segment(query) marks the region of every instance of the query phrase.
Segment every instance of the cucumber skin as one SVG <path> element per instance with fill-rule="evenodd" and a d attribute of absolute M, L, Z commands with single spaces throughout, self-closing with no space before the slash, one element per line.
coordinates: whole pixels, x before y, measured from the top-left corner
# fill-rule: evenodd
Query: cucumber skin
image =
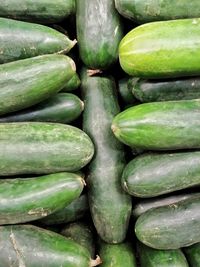
<path fill-rule="evenodd" d="M 40 55 L 58 53 L 66 53 L 70 51 L 72 47 L 76 44 L 76 41 L 72 41 L 65 35 L 51 28 L 42 25 L 13 20 L 10 19 L 0 18 L 0 39 L 1 43 L 0 64 L 5 63 L 27 58 L 35 57 Z"/>
<path fill-rule="evenodd" d="M 189 100 L 175 101 L 161 102 L 147 103 L 132 107 L 117 115 L 113 121 L 112 128 L 115 135 L 120 141 L 132 147 L 147 150 L 172 150 L 196 148 L 200 148 L 200 125 L 199 121 L 200 111 L 200 99 L 195 100 Z"/>
<path fill-rule="evenodd" d="M 70 172 L 77 171 L 86 165 L 92 158 L 94 151 L 94 147 L 89 137 L 84 132 L 79 129 L 69 125 L 52 123 L 32 122 L 20 122 L 16 123 L 4 123 L 0 124 L 0 175 L 4 176 L 22 174 L 46 174 L 66 171 Z"/>
<path fill-rule="evenodd" d="M 84 106 L 82 101 L 75 95 L 68 93 L 60 93 L 30 108 L 2 117 L 0 117 L 0 123 L 5 122 L 16 122 L 31 121 L 46 122 L 69 123 L 73 121 L 78 118 L 81 114 L 83 110 Z"/>
<path fill-rule="evenodd" d="M 87 186 L 88 184 L 88 194 L 90 210 L 97 232 L 102 239 L 108 243 L 119 243 L 123 241 L 126 235 L 127 230 L 131 213 L 131 198 L 122 190 L 120 181 L 125 162 L 123 146 L 116 140 L 110 128 L 110 125 L 113 118 L 119 111 L 114 80 L 107 77 L 87 77 L 83 71 L 82 76 L 82 88 L 83 98 L 85 102 L 85 109 L 83 113 L 83 130 L 89 135 L 93 141 L 96 149 L 96 153 L 92 161 L 88 167 Z"/>
<path fill-rule="evenodd" d="M 79 77 L 77 73 L 75 73 L 71 79 L 70 79 L 62 90 L 62 92 L 70 92 L 76 90 L 81 84 L 80 78 Z"/>
<path fill-rule="evenodd" d="M 200 19 L 196 18 L 197 19 L 174 20 L 148 23 L 138 27 L 128 33 L 122 40 L 120 44 L 119 51 L 120 64 L 124 71 L 131 76 L 140 77 L 150 79 L 169 78 L 189 76 L 195 76 L 200 74 L 200 66 L 199 62 L 200 52 L 200 41 L 199 37 L 200 33 Z"/>
<path fill-rule="evenodd" d="M 144 198 L 149 198 L 161 195 L 191 187 L 200 185 L 200 151 L 194 152 L 168 153 L 163 154 L 157 153 L 148 153 L 137 157 L 130 162 L 125 168 L 123 172 L 122 179 L 122 185 L 125 191 L 134 196 Z"/>
<path fill-rule="evenodd" d="M 74 75 L 75 71 L 75 66 L 74 62 L 70 58 L 63 55 L 45 55 L 33 58 L 21 60 L 18 61 L 0 65 L 0 115 L 2 115 L 24 109 L 36 104 L 54 95 L 61 90 L 69 79 Z"/>
<path fill-rule="evenodd" d="M 141 267 L 189 267 L 189 266 L 185 257 L 183 253 L 180 249 L 174 250 L 156 250 L 146 246 L 138 242 L 139 243 L 137 247 L 138 252 L 140 260 Z"/>
<path fill-rule="evenodd" d="M 135 232 L 137 237 L 141 242 L 150 247 L 157 249 L 161 249 L 165 250 L 172 249 L 177 249 L 189 246 L 194 244 L 200 242 L 200 196 L 194 196 L 194 197 L 179 202 L 175 204 L 163 206 L 164 207 L 153 208 L 149 210 L 140 216 L 137 221 L 135 227 Z M 188 228 L 190 230 L 188 233 Z"/>
<path fill-rule="evenodd" d="M 41 267 L 56 267 L 60 266 L 67 267 L 90 267 L 90 256 L 88 251 L 84 248 L 78 244 L 71 240 L 69 240 L 56 233 L 34 226 L 30 225 L 14 225 L 10 226 L 0 226 L 0 244 L 1 248 L 0 255 L 0 267 L 9 267 L 11 263 L 13 267 L 25 266 L 32 267 L 40 266 Z"/>
<path fill-rule="evenodd" d="M 200 13 L 199 10 L 200 6 L 198 0 L 194 0 L 190 2 L 186 0 L 174 0 L 170 1 L 158 0 L 115 0 L 115 5 L 119 13 L 125 17 L 130 19 L 140 24 L 142 24 L 153 21 L 159 21 L 179 19 L 190 18 L 195 18 L 200 17 Z"/>
<path fill-rule="evenodd" d="M 79 220 L 80 219 L 84 217 L 89 208 L 88 200 L 86 195 L 81 195 L 80 197 L 76 199 L 64 208 L 56 212 L 51 214 L 52 215 L 47 216 L 40 220 L 40 222 L 44 225 L 54 225 L 68 223 Z"/>
<path fill-rule="evenodd" d="M 195 244 L 189 247 L 185 248 L 184 247 L 184 252 L 188 261 L 190 265 L 190 267 L 200 267 L 200 243 L 196 243 L 198 244 Z"/>
<path fill-rule="evenodd" d="M 113 64 L 117 61 L 118 57 L 118 49 L 119 43 L 123 37 L 123 33 L 122 24 L 118 13 L 114 6 L 114 1 L 106 0 L 77 0 L 77 11 L 76 15 L 77 27 L 77 37 L 79 45 L 79 51 L 81 59 L 88 68 L 106 70 Z"/>
<path fill-rule="evenodd" d="M 38 177 L 32 178 L 28 178 L 4 179 L 0 180 L 0 225 L 21 223 L 28 222 L 44 217 L 56 211 L 65 207 L 66 205 L 71 203 L 75 199 L 79 197 L 84 187 L 83 182 L 81 177 L 75 174 L 71 173 L 59 173 Z"/>
<path fill-rule="evenodd" d="M 129 105 L 134 104 L 137 100 L 133 95 L 131 91 L 128 86 L 129 82 L 129 78 L 128 77 L 120 80 L 119 79 L 118 86 L 119 93 L 121 97 L 121 98 L 125 104 Z"/>
<path fill-rule="evenodd" d="M 71 14 L 75 13 L 75 0 L 56 0 L 55 2 L 47 0 L 21 0 L 20 3 L 12 0 L 8 2 L 3 0 L 0 0 L 0 17 L 6 17 L 15 19 L 37 23 L 46 24 L 57 23 L 63 20 Z"/>
<path fill-rule="evenodd" d="M 200 98 L 200 78 L 198 77 L 193 77 L 189 78 L 176 79 L 160 80 L 146 80 L 140 79 L 136 81 L 133 78 L 131 85 L 132 89 L 132 93 L 136 98 L 142 102 L 155 102 L 162 101 L 183 100 L 187 100 L 196 99 Z"/>

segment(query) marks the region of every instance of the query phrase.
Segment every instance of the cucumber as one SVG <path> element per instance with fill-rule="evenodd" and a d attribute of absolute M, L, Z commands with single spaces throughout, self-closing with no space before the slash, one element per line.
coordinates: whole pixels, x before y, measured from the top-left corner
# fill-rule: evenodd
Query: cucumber
<path fill-rule="evenodd" d="M 92 158 L 94 151 L 94 147 L 89 137 L 84 132 L 79 129 L 69 125 L 58 124 L 54 123 L 28 122 L 19 122 L 17 123 L 4 123 L 0 124 L 0 131 L 1 135 L 0 142 L 0 175 L 4 176 L 22 174 L 45 174 L 66 171 L 77 171 L 86 165 Z"/>
<path fill-rule="evenodd" d="M 155 102 L 160 101 L 181 100 L 185 100 L 196 99 L 200 98 L 200 78 L 198 77 L 193 77 L 189 78 L 175 79 L 155 80 L 151 80 L 137 79 L 139 80 L 134 79 L 134 78 L 130 80 L 130 86 L 133 94 L 135 98 L 136 98 L 142 102 Z"/>
<path fill-rule="evenodd" d="M 5 122 L 16 122 L 31 121 L 52 122 L 65 123 L 69 123 L 73 121 L 79 117 L 82 112 L 84 108 L 84 104 L 77 96 L 70 93 L 60 93 L 32 107 L 6 116 L 0 117 L 0 123 Z"/>
<path fill-rule="evenodd" d="M 92 232 L 89 226 L 85 223 L 81 222 L 76 222 L 78 223 L 72 223 L 68 225 L 64 226 L 64 227 L 61 232 L 62 235 L 78 243 L 82 246 L 89 250 L 91 257 L 93 258 L 95 254 L 95 246 L 94 237 Z"/>
<path fill-rule="evenodd" d="M 83 218 L 88 210 L 89 210 L 88 200 L 86 195 L 81 195 L 80 197 L 76 199 L 64 208 L 56 212 L 49 215 L 50 216 L 45 217 L 39 221 L 44 225 L 49 225 L 62 224 L 71 222 L 76 221 L 79 219 Z"/>
<path fill-rule="evenodd" d="M 4 179 L 0 180 L 0 225 L 7 224 L 14 224 L 28 222 L 44 217 L 58 210 L 63 208 L 70 203 L 75 199 L 79 197 L 82 191 L 84 186 L 83 181 L 81 177 L 75 174 L 71 173 L 59 173 L 33 178 L 26 178 Z"/>
<path fill-rule="evenodd" d="M 196 18 L 194 19 L 176 20 L 168 21 L 154 22 L 145 24 L 136 28 L 127 34 L 120 43 L 119 52 L 120 63 L 124 71 L 131 76 L 146 78 L 168 78 L 200 75 L 200 69 L 199 59 L 200 55 L 200 19 Z"/>
<path fill-rule="evenodd" d="M 112 128 L 115 135 L 120 141 L 134 148 L 148 150 L 173 150 L 195 148 L 200 148 L 200 99 L 196 100 L 186 100 L 178 101 L 158 102 L 142 104 L 128 109 L 117 115 L 113 121 Z"/>
<path fill-rule="evenodd" d="M 20 0 L 20 2 L 13 0 L 6 1 L 4 0 L 0 0 L 0 17 L 6 17 L 21 20 L 27 21 L 36 22 L 43 24 L 57 23 L 63 20 L 71 14 L 75 13 L 75 0 L 58 0 L 54 1 L 48 0 Z"/>
<path fill-rule="evenodd" d="M 186 248 L 184 248 L 184 252 L 188 261 L 190 265 L 190 267 L 200 267 L 200 243 L 198 243 L 196 244 Z"/>
<path fill-rule="evenodd" d="M 75 72 L 75 64 L 70 58 L 63 55 L 45 55 L 0 65 L 0 115 L 17 111 L 23 109 L 27 108 L 44 100 L 54 95 L 58 92 L 63 88 L 67 81 L 69 81 Z"/>
<path fill-rule="evenodd" d="M 189 2 L 186 0 L 173 0 L 169 1 L 161 0 L 115 0 L 115 4 L 117 9 L 119 13 L 125 17 L 130 19 L 140 24 L 153 21 L 160 21 L 177 19 L 186 18 L 193 18 L 200 17 L 200 13 L 199 8 L 200 8 L 200 4 L 198 0 L 194 0 Z"/>
<path fill-rule="evenodd" d="M 134 196 L 144 198 L 149 198 L 157 196 L 176 191 L 187 188 L 200 185 L 200 151 L 194 152 L 166 153 L 167 154 L 154 153 L 144 154 L 133 159 L 126 167 L 123 172 L 122 181 L 122 185 L 125 191 Z"/>
<path fill-rule="evenodd" d="M 178 248 L 189 246 L 194 244 L 200 242 L 200 196 L 198 195 L 174 204 L 163 206 L 164 207 L 153 208 L 147 211 L 139 217 L 136 223 L 135 228 L 136 235 L 139 240 L 146 245 L 153 248 L 166 250 L 171 249 L 180 249 Z"/>
<path fill-rule="evenodd" d="M 77 73 L 75 73 L 71 79 L 70 79 L 62 90 L 64 92 L 70 92 L 75 90 L 80 86 L 81 82 L 79 77 Z"/>
<path fill-rule="evenodd" d="M 182 194 L 166 196 L 155 198 L 141 200 L 133 206 L 133 211 L 132 213 L 133 217 L 137 218 L 148 210 L 152 208 L 161 207 L 161 206 L 170 205 L 176 204 L 176 203 L 181 201 L 192 197 L 200 193 L 182 193 Z"/>
<path fill-rule="evenodd" d="M 43 267 L 56 267 L 60 266 L 67 267 L 88 267 L 97 266 L 97 261 L 91 259 L 88 250 L 81 246 L 77 243 L 62 236 L 56 233 L 46 230 L 40 228 L 35 226 L 29 225 L 14 225 L 10 226 L 1 226 L 0 229 L 0 267 L 26 267 L 34 267 L 38 266 Z"/>
<path fill-rule="evenodd" d="M 174 250 L 156 250 L 152 248 L 146 246 L 140 243 L 139 245 L 138 243 L 138 253 L 140 261 L 141 267 L 189 267 L 188 263 L 183 253 L 180 249 Z"/>
<path fill-rule="evenodd" d="M 119 93 L 123 102 L 127 105 L 136 104 L 134 103 L 138 100 L 136 100 L 128 86 L 129 80 L 128 76 L 127 78 L 122 78 L 124 79 L 119 80 L 118 85 Z"/>
<path fill-rule="evenodd" d="M 112 245 L 113 244 L 107 244 L 102 241 L 100 243 L 100 249 L 99 253 L 103 263 L 102 264 L 101 266 L 104 267 L 112 267 L 110 266 L 119 267 L 125 266 L 128 267 L 136 267 L 136 261 L 133 249 L 129 243 L 125 243 Z"/>
<path fill-rule="evenodd" d="M 125 163 L 123 146 L 116 140 L 110 128 L 110 125 L 114 116 L 119 112 L 119 108 L 117 100 L 115 84 L 112 78 L 106 77 L 88 77 L 84 71 L 82 74 L 82 88 L 83 98 L 85 102 L 85 109 L 83 113 L 83 130 L 89 135 L 93 141 L 96 149 L 96 153 L 93 160 L 88 167 L 88 175 L 87 179 L 89 203 L 90 209 L 94 224 L 99 235 L 103 240 L 109 243 L 118 243 L 123 241 L 126 235 L 127 230 L 131 213 L 131 198 L 122 190 L 120 182 L 123 169 Z"/>
<path fill-rule="evenodd" d="M 77 27 L 77 37 L 79 45 L 79 50 L 80 56 L 85 65 L 89 68 L 94 69 L 99 69 L 103 70 L 107 69 L 114 63 L 115 63 L 118 57 L 118 49 L 119 43 L 123 36 L 122 24 L 118 13 L 114 6 L 114 1 L 106 0 L 77 0 L 77 11 L 76 15 Z"/>
<path fill-rule="evenodd" d="M 5 63 L 27 58 L 34 57 L 40 55 L 56 53 L 66 53 L 70 51 L 72 47 L 76 44 L 76 40 L 72 41 L 65 35 L 51 28 L 41 25 L 30 23 L 18 21 L 10 19 L 0 18 L 0 38 L 1 44 L 0 63 Z"/>

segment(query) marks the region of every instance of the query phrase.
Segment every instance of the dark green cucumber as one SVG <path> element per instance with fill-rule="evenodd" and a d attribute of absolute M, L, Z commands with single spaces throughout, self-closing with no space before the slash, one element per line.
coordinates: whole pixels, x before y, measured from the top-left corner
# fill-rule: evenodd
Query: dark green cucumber
<path fill-rule="evenodd" d="M 88 267 L 97 266 L 97 262 L 95 260 L 91 260 L 88 250 L 83 247 L 77 243 L 62 236 L 58 234 L 35 226 L 29 225 L 14 225 L 12 226 L 1 226 L 0 229 L 0 267 L 26 267 L 34 267 L 38 266 L 43 267 L 56 267 L 60 266 L 65 267 Z"/>
<path fill-rule="evenodd" d="M 0 117 L 0 123 L 5 122 L 10 122 L 33 121 L 37 121 L 65 123 L 69 123 L 78 118 L 82 112 L 84 108 L 84 103 L 75 95 L 68 93 L 60 93 L 30 108 L 2 117 Z"/>
<path fill-rule="evenodd" d="M 102 241 L 100 243 L 100 248 L 99 253 L 103 263 L 100 265 L 103 267 L 112 267 L 110 266 L 116 267 L 120 267 L 124 266 L 129 267 L 136 267 L 136 261 L 133 249 L 129 243 L 125 243 L 112 245 L 113 244 L 107 244 Z"/>
<path fill-rule="evenodd" d="M 138 243 L 138 249 L 137 249 L 140 261 L 141 267 L 189 267 L 188 263 L 183 253 L 180 249 L 172 250 L 156 250 L 152 248 L 146 246 L 140 243 L 139 245 Z"/>
<path fill-rule="evenodd" d="M 4 179 L 0 180 L 0 225 L 7 224 L 14 224 L 28 222 L 44 217 L 58 210 L 63 208 L 70 203 L 75 199 L 79 197 L 82 191 L 84 186 L 83 179 L 79 176 L 75 174 L 71 173 L 59 173 L 33 178 L 28 178 Z"/>
<path fill-rule="evenodd" d="M 64 92 L 70 92 L 76 90 L 81 84 L 80 78 L 79 77 L 77 73 L 75 73 L 71 79 L 70 79 L 62 90 Z"/>
<path fill-rule="evenodd" d="M 94 237 L 91 229 L 86 223 L 80 222 L 75 222 L 77 223 L 72 223 L 68 225 L 67 225 L 62 229 L 61 234 L 69 239 L 70 239 L 78 243 L 82 246 L 89 250 L 92 259 L 94 257 L 95 253 L 95 246 Z"/>
<path fill-rule="evenodd" d="M 118 11 L 121 15 L 134 21 L 141 24 L 148 22 L 155 21 L 160 21 L 177 19 L 186 18 L 195 18 L 200 17 L 200 12 L 199 10 L 200 6 L 200 2 L 197 0 L 195 0 L 188 2 L 188 0 L 173 0 L 169 1 L 161 0 L 115 0 L 115 4 Z"/>
<path fill-rule="evenodd" d="M 126 235 L 131 211 L 131 198 L 122 190 L 120 181 L 125 162 L 123 146 L 115 138 L 110 128 L 113 117 L 119 112 L 119 108 L 117 100 L 115 84 L 111 77 L 88 77 L 86 73 L 82 73 L 82 91 L 85 104 L 85 109 L 83 115 L 83 129 L 91 138 L 95 144 L 96 152 L 95 156 L 88 168 L 88 178 L 87 176 L 88 193 L 90 209 L 93 220 L 98 233 L 103 240 L 109 243 L 118 243 L 123 241 Z"/>
<path fill-rule="evenodd" d="M 40 56 L 0 65 L 0 115 L 17 111 L 23 109 L 27 108 L 44 100 L 54 95 L 61 90 L 64 86 L 71 78 L 75 72 L 75 65 L 72 59 L 63 55 L 44 55 Z"/>
<path fill-rule="evenodd" d="M 153 208 L 147 211 L 139 217 L 136 223 L 135 228 L 136 235 L 139 240 L 146 245 L 153 248 L 158 249 L 177 249 L 183 247 L 192 245 L 196 243 L 200 242 L 200 196 L 198 195 L 174 204 L 163 206 L 164 207 Z"/>
<path fill-rule="evenodd" d="M 42 25 L 13 20 L 10 19 L 0 18 L 0 39 L 1 43 L 0 58 L 0 63 L 5 63 L 22 59 L 33 57 L 40 55 L 56 53 L 66 53 L 76 44 L 76 40 L 72 41 L 65 35 L 51 28 Z"/>
<path fill-rule="evenodd" d="M 168 78 L 190 76 L 200 75 L 200 66 L 199 62 L 200 52 L 200 18 L 196 18 L 194 19 L 177 20 L 154 22 L 145 24 L 134 29 L 126 35 L 120 43 L 119 52 L 120 64 L 125 72 L 132 76 L 147 78 Z"/>
<path fill-rule="evenodd" d="M 138 149 L 151 150 L 173 150 L 195 148 L 200 148 L 200 99 L 196 100 L 189 100 L 161 102 L 148 103 L 135 106 L 124 111 L 117 115 L 113 121 L 112 128 L 117 138 L 122 142 L 130 146 Z"/>
<path fill-rule="evenodd" d="M 75 0 L 58 0 L 54 1 L 48 0 L 20 0 L 20 2 L 13 0 L 6 1 L 0 0 L 0 17 L 6 17 L 21 20 L 27 21 L 36 22 L 43 24 L 57 23 L 63 20 L 71 14 L 75 13 Z"/>
<path fill-rule="evenodd" d="M 118 49 L 119 43 L 123 36 L 122 25 L 119 14 L 118 13 L 114 6 L 114 1 L 106 0 L 77 0 L 77 11 L 76 15 L 77 25 L 77 40 L 78 38 L 80 56 L 85 65 L 89 68 L 94 69 L 100 69 L 102 70 L 107 69 L 114 63 L 115 63 L 118 57 Z"/>
<path fill-rule="evenodd" d="M 167 205 L 172 205 L 183 200 L 190 198 L 200 193 L 183 193 L 181 194 L 172 195 L 168 196 L 165 196 L 157 198 L 153 198 L 142 200 L 141 200 L 133 206 L 133 210 L 132 215 L 136 218 L 137 218 L 148 210 L 152 208 L 155 208 Z"/>
<path fill-rule="evenodd" d="M 154 153 L 150 153 L 139 156 L 132 160 L 126 167 L 123 172 L 122 181 L 122 185 L 125 191 L 134 196 L 144 198 L 148 198 L 157 196 L 172 192 L 191 187 L 200 185 L 200 154 L 199 150 L 194 152 L 166 153 L 167 154 Z"/>
<path fill-rule="evenodd" d="M 174 79 L 160 80 L 153 80 L 133 79 L 135 78 L 129 80 L 130 88 L 134 96 L 135 97 L 142 102 L 155 102 L 160 101 L 181 100 L 185 100 L 196 99 L 200 98 L 200 78 L 198 77 L 193 77 L 191 78 Z"/>
<path fill-rule="evenodd" d="M 81 195 L 80 197 L 76 199 L 70 204 L 65 207 L 65 208 L 58 211 L 40 220 L 41 223 L 45 225 L 49 225 L 62 224 L 71 222 L 76 221 L 84 217 L 86 213 L 89 209 L 88 200 L 86 195 Z"/>
<path fill-rule="evenodd" d="M 94 151 L 93 145 L 89 137 L 84 132 L 79 129 L 69 125 L 52 123 L 32 122 L 19 122 L 17 123 L 4 123 L 0 124 L 0 175 L 2 176 L 22 174 L 45 174 L 66 171 L 77 171 L 86 165 L 92 158 Z"/>
<path fill-rule="evenodd" d="M 119 79 L 118 85 L 119 93 L 123 102 L 128 105 L 133 104 L 137 101 L 133 95 L 131 91 L 128 86 L 129 79 L 128 77 L 120 80 Z"/>
<path fill-rule="evenodd" d="M 186 248 L 184 248 L 184 252 L 188 261 L 190 265 L 190 267 L 200 267 L 200 243 L 198 243 L 196 244 Z"/>

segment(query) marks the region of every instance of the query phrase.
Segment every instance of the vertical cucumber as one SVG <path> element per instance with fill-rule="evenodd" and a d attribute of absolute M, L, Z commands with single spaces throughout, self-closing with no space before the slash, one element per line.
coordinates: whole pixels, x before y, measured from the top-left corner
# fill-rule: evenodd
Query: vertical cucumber
<path fill-rule="evenodd" d="M 200 267 L 200 243 L 198 243 L 189 247 L 184 248 L 184 252 L 188 261 L 190 265 L 190 267 Z"/>
<path fill-rule="evenodd" d="M 113 118 L 119 111 L 119 108 L 117 100 L 115 84 L 111 78 L 107 77 L 88 77 L 84 71 L 82 74 L 82 88 L 83 98 L 85 102 L 85 109 L 83 115 L 83 130 L 89 135 L 93 141 L 96 149 L 96 153 L 94 158 L 88 168 L 88 178 L 87 176 L 88 193 L 90 209 L 94 223 L 98 233 L 103 240 L 109 243 L 118 243 L 123 241 L 126 235 L 131 211 L 131 198 L 122 190 L 120 181 L 125 162 L 123 146 L 117 141 L 112 133 L 110 126 Z"/>

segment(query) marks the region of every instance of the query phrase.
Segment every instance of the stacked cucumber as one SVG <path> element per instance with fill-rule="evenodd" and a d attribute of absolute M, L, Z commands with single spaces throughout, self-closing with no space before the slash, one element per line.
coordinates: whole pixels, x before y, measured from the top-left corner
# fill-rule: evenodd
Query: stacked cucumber
<path fill-rule="evenodd" d="M 156 0 L 19 0 L 0 0 L 0 267 L 91 267 L 99 265 L 105 267 L 200 267 L 200 62 L 200 1 L 174 0 L 170 1 Z"/>

